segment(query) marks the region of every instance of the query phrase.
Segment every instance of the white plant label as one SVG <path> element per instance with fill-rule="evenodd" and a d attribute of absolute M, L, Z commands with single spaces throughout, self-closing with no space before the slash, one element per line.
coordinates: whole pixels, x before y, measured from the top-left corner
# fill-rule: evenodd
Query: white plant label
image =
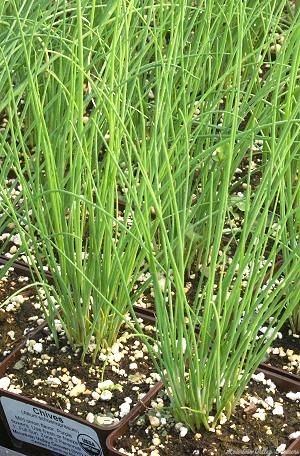
<path fill-rule="evenodd" d="M 1 397 L 1 403 L 12 435 L 18 440 L 44 448 L 64 456 L 103 456 L 103 452 L 96 432 L 91 428 L 74 420 L 65 417 L 54 413 L 37 405 L 32 405 L 13 399 L 6 397 Z"/>

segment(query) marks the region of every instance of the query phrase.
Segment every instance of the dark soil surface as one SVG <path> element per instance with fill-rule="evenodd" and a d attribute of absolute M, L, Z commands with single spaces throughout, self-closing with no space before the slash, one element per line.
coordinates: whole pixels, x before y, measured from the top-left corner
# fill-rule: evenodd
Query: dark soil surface
<path fill-rule="evenodd" d="M 10 270 L 7 275 L 0 281 L 0 306 L 14 293 L 20 289 L 20 294 L 10 300 L 7 304 L 0 308 L 0 361 L 21 341 L 25 334 L 35 328 L 42 317 L 42 313 L 38 299 L 33 289 L 21 290 L 24 286 L 30 283 L 30 278 L 21 276 Z"/>
<path fill-rule="evenodd" d="M 300 376 L 300 335 L 293 334 L 287 321 L 280 331 L 282 338 L 277 338 L 273 341 L 271 349 L 266 363 L 290 372 Z M 279 349 L 274 351 L 275 347 Z"/>
<path fill-rule="evenodd" d="M 72 349 L 63 334 L 60 338 L 60 348 L 57 348 L 46 328 L 37 342 L 43 348 L 40 353 L 35 353 L 34 341 L 29 341 L 29 347 L 22 355 L 19 362 L 7 370 L 6 374 L 11 380 L 9 391 L 20 392 L 27 397 L 40 400 L 63 411 L 71 413 L 86 419 L 89 413 L 93 414 L 95 418 L 104 416 L 121 419 L 120 406 L 130 398 L 130 409 L 138 400 L 140 394 L 146 393 L 158 378 L 148 357 L 146 349 L 142 343 L 125 332 L 119 338 L 117 344 L 116 355 L 106 352 L 107 359 L 102 351 L 101 358 L 93 364 L 90 355 L 86 356 L 84 365 L 80 362 L 81 351 Z M 78 383 L 84 384 L 86 389 L 73 397 L 74 389 Z M 103 391 L 111 392 L 112 397 L 106 400 L 99 397 Z M 114 384 L 98 389 L 99 383 L 109 380 Z"/>
<path fill-rule="evenodd" d="M 214 433 L 201 428 L 197 434 L 189 431 L 185 437 L 181 438 L 168 413 L 167 408 L 169 404 L 165 396 L 161 393 L 166 409 L 166 417 L 170 417 L 169 425 L 156 428 L 150 426 L 148 416 L 156 412 L 148 408 L 146 413 L 131 423 L 130 429 L 125 436 L 118 438 L 117 449 L 125 450 L 128 455 L 134 454 L 133 447 L 141 449 L 143 455 L 176 456 L 205 455 L 250 454 L 261 454 L 276 455 L 280 453 L 275 450 L 284 443 L 287 447 L 292 443 L 287 436 L 299 429 L 299 402 L 293 401 L 287 398 L 284 393 L 276 391 L 276 395 L 266 390 L 265 385 L 252 381 L 249 386 L 246 394 L 252 397 L 264 399 L 269 396 L 282 405 L 284 410 L 284 416 L 273 415 L 271 410 L 267 411 L 265 421 L 261 421 L 247 411 L 240 406 L 237 407 L 234 416 L 227 422 L 216 428 Z M 157 435 L 161 442 L 157 447 L 152 443 Z M 163 411 L 160 416 L 165 416 Z"/>

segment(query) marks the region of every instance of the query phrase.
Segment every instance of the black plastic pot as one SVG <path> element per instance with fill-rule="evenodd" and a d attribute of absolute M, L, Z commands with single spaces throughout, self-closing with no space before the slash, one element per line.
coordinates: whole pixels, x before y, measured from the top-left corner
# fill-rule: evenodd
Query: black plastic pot
<path fill-rule="evenodd" d="M 102 426 L 98 426 L 91 424 L 80 418 L 63 412 L 52 407 L 27 398 L 20 395 L 1 390 L 0 391 L 1 440 L 3 435 L 3 439 L 0 443 L 6 444 L 10 448 L 21 451 L 23 455 L 34 456 L 52 456 L 56 455 L 67 456 L 76 455 L 107 456 L 106 439 L 110 432 L 115 429 L 118 425 Z"/>
<path fill-rule="evenodd" d="M 20 351 L 26 344 L 27 340 L 35 337 L 46 326 L 46 322 L 42 324 L 33 330 L 27 333 L 21 340 L 17 341 L 14 349 L 6 356 L 4 360 L 0 362 L 0 377 L 4 376 L 6 370 L 8 365 L 13 365 L 20 356 Z M 10 434 L 4 424 L 3 419 L 2 411 L 0 406 L 0 456 L 11 456 L 24 455 L 24 453 L 17 452 L 12 450 L 13 446 Z M 21 276 L 31 277 L 30 271 L 27 265 L 17 262 L 13 262 L 12 266 L 15 272 Z M 8 261 L 6 257 L 0 255 L 0 265 L 5 265 Z"/>
<path fill-rule="evenodd" d="M 69 414 L 50 406 L 32 400 L 23 396 L 0 389 L 0 444 L 22 451 L 22 454 L 30 456 L 53 456 L 58 455 L 67 456 L 80 455 L 107 456 L 106 438 L 120 423 L 101 426 L 91 424 L 76 416 Z M 46 325 L 46 322 L 26 336 L 22 342 L 0 363 L 0 377 L 4 376 L 6 371 L 19 359 L 28 339 L 38 339 Z"/>
<path fill-rule="evenodd" d="M 125 435 L 129 428 L 131 422 L 144 413 L 146 409 L 150 406 L 152 400 L 156 397 L 158 393 L 163 387 L 162 382 L 158 382 L 131 411 L 114 431 L 107 437 L 106 446 L 108 450 L 108 456 L 127 456 L 116 448 L 117 439 L 123 435 Z M 300 379 L 298 378 L 297 382 L 287 374 L 285 379 L 281 372 L 277 373 L 276 369 L 267 367 L 265 368 L 259 368 L 258 371 L 264 373 L 266 377 L 270 379 L 283 391 L 300 391 Z M 300 437 L 290 444 L 289 447 L 284 451 L 283 456 L 300 455 Z M 241 453 L 241 455 L 245 453 Z"/>
<path fill-rule="evenodd" d="M 93 425 L 76 416 L 65 413 L 50 406 L 39 403 L 23 396 L 0 389 L 0 444 L 7 448 L 22 451 L 18 454 L 33 456 L 75 456 L 82 451 L 82 455 L 100 456 L 108 454 L 106 446 L 106 439 L 109 434 L 120 425 L 120 423 L 104 426 Z M 28 339 L 38 339 L 47 324 L 44 323 L 23 337 L 12 351 L 0 364 L 0 377 L 4 376 L 6 371 L 20 358 L 22 350 L 26 345 Z M 12 265 L 17 274 L 31 276 L 30 268 L 25 264 L 16 262 Z M 142 319 L 149 325 L 155 321 L 155 317 L 150 313 L 138 311 L 136 316 Z M 0 255 L 0 264 L 5 264 L 8 260 Z M 65 425 L 66 427 L 64 442 L 61 434 Z M 51 282 L 52 278 L 50 273 L 47 273 L 47 279 Z M 43 430 L 39 438 L 38 434 L 43 424 Z M 72 427 L 77 430 L 69 431 L 68 427 Z M 47 432 L 52 434 L 47 437 Z"/>
<path fill-rule="evenodd" d="M 77 454 L 70 443 L 64 454 L 62 449 L 48 443 L 46 437 L 40 441 L 40 445 L 33 444 L 33 433 L 38 434 L 38 420 L 35 415 L 39 415 L 49 421 L 48 427 L 57 433 L 57 424 L 63 426 L 65 421 L 72 420 L 74 428 L 80 429 L 74 438 L 77 442 L 78 452 L 82 447 L 82 455 L 86 456 L 87 454 L 99 456 L 123 455 L 113 447 L 117 437 L 128 430 L 128 423 L 144 410 L 147 405 L 162 387 L 160 383 L 153 387 L 144 398 L 120 423 L 103 427 L 90 424 L 78 417 L 65 413 L 50 406 L 40 404 L 27 398 L 0 389 L 0 445 L 22 451 L 22 455 L 34 456 L 43 454 L 45 456 L 73 456 Z M 258 370 L 267 373 L 282 390 L 288 389 L 294 391 L 300 391 L 300 377 L 280 369 L 271 367 L 265 364 L 261 364 Z M 26 335 L 19 345 L 0 364 L 0 376 L 4 376 L 7 369 L 14 364 L 20 356 L 21 349 L 25 347 L 27 339 L 38 338 L 40 331 L 47 325 L 45 324 Z M 17 433 L 12 429 L 14 425 L 12 416 L 8 416 L 10 408 L 15 408 L 15 415 L 19 417 L 23 410 L 23 417 L 27 418 L 28 428 L 36 429 L 36 431 L 31 430 L 24 440 L 16 438 Z M 135 307 L 137 317 L 142 318 L 147 324 L 155 324 L 155 316 L 154 311 Z M 29 267 L 25 264 L 15 262 L 13 266 L 16 272 L 23 275 L 32 276 Z M 284 455 L 297 454 L 294 450 L 300 450 L 300 439 L 291 445 L 293 453 L 284 452 Z M 5 264 L 8 260 L 0 255 L 0 264 Z M 51 282 L 53 277 L 47 272 L 47 279 Z M 82 431 L 86 426 L 88 429 L 86 434 Z M 33 418 L 25 413 L 34 413 Z M 51 428 L 51 418 L 55 423 Z M 19 425 L 19 431 L 23 427 Z M 28 412 L 33 409 L 37 411 Z M 71 437 L 66 436 L 66 440 Z M 31 439 L 31 443 L 27 441 Z"/>

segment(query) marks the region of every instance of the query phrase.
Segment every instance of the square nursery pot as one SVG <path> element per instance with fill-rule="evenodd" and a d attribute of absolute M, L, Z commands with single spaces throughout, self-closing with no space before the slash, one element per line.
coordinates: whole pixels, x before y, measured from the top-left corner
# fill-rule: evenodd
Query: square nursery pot
<path fill-rule="evenodd" d="M 116 445 L 117 439 L 123 435 L 125 435 L 129 428 L 131 422 L 143 414 L 148 407 L 150 407 L 151 402 L 163 387 L 162 382 L 158 382 L 143 398 L 129 413 L 122 421 L 116 429 L 107 437 L 106 446 L 108 450 L 108 456 L 127 456 L 122 452 L 117 450 Z M 300 381 L 299 377 L 271 367 L 267 366 L 264 368 L 260 367 L 256 372 L 263 372 L 267 378 L 271 379 L 279 388 L 282 391 L 286 392 L 291 391 L 295 392 L 300 391 Z M 282 456 L 300 455 L 300 438 L 296 438 L 284 452 Z M 241 451 L 240 456 L 246 453 Z M 234 454 L 238 454 L 236 451 Z"/>
<path fill-rule="evenodd" d="M 0 388 L 0 445 L 20 452 L 16 454 L 31 456 L 107 456 L 106 439 L 110 432 L 117 428 L 121 422 L 111 425 L 111 420 L 105 425 L 94 425 L 78 417 L 55 408 L 30 399 L 19 394 L 12 393 Z M 0 364 L 0 377 L 4 376 L 7 369 L 13 365 L 21 357 L 21 351 L 26 345 L 28 339 L 37 339 L 46 325 L 45 323 L 27 335 L 24 339 Z"/>
<path fill-rule="evenodd" d="M 51 407 L 32 400 L 20 395 L 0 390 L 0 432 L 1 436 L 0 443 L 22 455 L 33 456 L 107 456 L 106 439 L 110 432 L 119 425 L 102 426 L 98 426 L 91 424 L 84 420 Z"/>
<path fill-rule="evenodd" d="M 78 417 L 30 399 L 19 394 L 15 394 L 0 388 L 0 455 L 8 455 L 49 456 L 107 456 L 106 439 L 109 434 L 120 425 L 123 419 L 118 423 L 112 425 L 110 419 L 108 424 L 101 426 L 92 424 Z M 46 322 L 29 332 L 4 359 L 0 364 L 0 377 L 4 376 L 6 371 L 20 358 L 22 350 L 26 345 L 28 339 L 37 339 L 46 326 Z M 15 262 L 11 265 L 17 274 L 31 277 L 31 270 L 26 264 Z M 137 308 L 136 313 L 138 318 L 142 318 L 147 325 L 155 323 L 155 317 L 151 312 L 141 311 Z M 7 259 L 0 255 L 0 264 L 7 264 Z M 47 278 L 51 284 L 52 278 L 51 273 L 46 273 Z"/>

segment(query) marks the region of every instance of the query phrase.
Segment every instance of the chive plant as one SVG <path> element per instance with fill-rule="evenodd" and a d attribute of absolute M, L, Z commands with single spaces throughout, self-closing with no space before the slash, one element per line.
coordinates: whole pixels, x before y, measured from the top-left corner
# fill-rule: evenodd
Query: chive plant
<path fill-rule="evenodd" d="M 300 183 L 299 179 L 300 165 L 300 142 L 299 129 L 300 109 L 298 100 L 300 93 L 299 89 L 300 73 L 300 52 L 299 48 L 296 44 L 300 38 L 300 24 L 298 23 L 295 27 L 285 45 L 285 51 L 281 57 L 281 68 L 282 74 L 289 73 L 289 85 L 283 86 L 278 82 L 272 100 L 273 112 L 273 116 L 279 124 L 282 131 L 280 140 L 278 140 L 278 149 L 286 148 L 290 150 L 290 156 L 286 162 L 283 156 L 280 164 L 284 169 L 285 173 L 285 177 L 282 183 L 280 201 L 279 199 L 278 225 L 283 227 L 284 241 L 282 252 L 283 258 L 289 257 L 290 253 L 299 250 L 300 234 Z M 300 305 L 298 304 L 292 314 L 290 320 L 290 325 L 293 332 L 299 335 L 300 329 Z M 296 286 L 294 281 L 290 287 Z M 289 292 L 286 297 L 289 299 Z"/>
<path fill-rule="evenodd" d="M 139 165 L 148 184 L 147 204 L 154 209 L 160 240 L 158 252 L 150 234 L 152 222 L 148 219 L 143 227 L 148 262 L 152 280 L 156 315 L 157 339 L 155 347 L 145 340 L 168 393 L 175 418 L 196 432 L 203 426 L 208 429 L 230 416 L 252 375 L 265 356 L 278 331 L 298 305 L 300 294 L 299 287 L 295 286 L 299 279 L 299 242 L 294 242 L 293 249 L 287 237 L 287 226 L 295 223 L 297 211 L 295 175 L 290 184 L 294 192 L 290 202 L 285 201 L 286 180 L 299 155 L 299 108 L 296 103 L 299 66 L 298 53 L 299 15 L 292 19 L 288 28 L 285 23 L 285 43 L 277 56 L 270 56 L 270 49 L 275 40 L 275 31 L 280 29 L 284 2 L 266 3 L 266 9 L 240 1 L 224 5 L 224 11 L 219 12 L 228 25 L 228 40 L 231 46 L 223 56 L 222 49 L 212 69 L 223 68 L 224 74 L 203 72 L 211 76 L 210 84 L 197 86 L 203 93 L 198 114 L 199 128 L 193 136 L 188 113 L 178 107 L 178 129 L 164 128 L 169 120 L 168 109 L 174 105 L 169 74 L 176 65 L 171 56 L 165 67 L 161 64 L 159 81 L 168 80 L 168 85 L 157 84 L 156 95 L 158 102 L 164 97 L 165 112 L 157 111 L 156 131 L 162 133 L 157 136 L 152 162 L 139 158 Z M 176 17 L 176 55 L 183 55 L 177 72 L 189 73 L 189 53 L 181 47 L 187 23 L 193 23 L 192 19 L 187 20 L 186 10 L 183 6 Z M 202 250 L 197 262 L 188 263 L 187 256 L 195 247 L 190 245 L 190 213 L 195 214 L 192 236 Z M 251 39 L 256 20 L 264 32 L 260 40 Z M 205 24 L 214 23 L 219 16 L 208 9 Z M 222 118 L 207 116 L 214 107 L 222 108 Z M 215 33 L 208 34 L 210 45 L 222 29 L 220 24 Z M 180 90 L 185 78 L 177 78 L 179 98 L 184 96 Z M 195 289 L 188 293 L 188 280 L 193 281 Z M 230 63 L 224 67 L 228 51 L 231 57 Z M 197 57 L 205 62 L 205 57 L 198 52 Z M 283 207 L 278 221 L 280 201 Z M 277 262 L 284 251 L 284 261 Z M 204 137 L 200 148 L 197 139 Z M 263 60 L 269 69 L 264 72 Z M 189 279 L 189 268 L 194 276 Z M 198 187 L 193 186 L 198 178 Z"/>
<path fill-rule="evenodd" d="M 285 244 L 284 229 L 273 230 L 287 169 L 298 154 L 289 147 L 298 130 L 296 120 L 287 108 L 285 118 L 276 118 L 271 102 L 275 86 L 284 91 L 290 84 L 290 58 L 294 51 L 299 17 L 286 11 L 284 0 L 220 2 L 140 2 L 111 1 L 104 5 L 85 1 L 57 2 L 49 9 L 44 1 L 25 4 L 13 0 L 1 23 L 11 24 L 2 31 L 5 97 L 1 105 L 8 113 L 9 122 L 1 145 L 3 153 L 10 156 L 25 197 L 16 208 L 4 190 L 6 210 L 21 230 L 24 248 L 40 281 L 44 278 L 43 268 L 48 265 L 53 275 L 55 302 L 46 286 L 49 324 L 55 335 L 55 319 L 60 318 L 70 342 L 83 349 L 83 358 L 93 343 L 94 357 L 102 345 L 110 346 L 116 338 L 122 321 L 134 301 L 133 288 L 142 270 L 148 267 L 152 281 L 157 319 L 157 351 L 149 339 L 144 339 L 169 393 L 174 416 L 192 429 L 215 426 L 224 411 L 229 416 L 275 334 L 292 311 L 299 296 L 298 288 L 290 286 L 298 280 L 296 261 L 300 252 L 287 249 L 280 269 L 274 267 Z M 280 57 L 274 59 L 270 49 L 281 29 L 285 30 L 287 42 Z M 197 287 L 192 298 L 186 292 L 186 278 L 196 273 Z M 287 223 L 294 211 L 285 207 L 282 223 Z M 285 94 L 288 107 L 296 84 L 296 77 L 289 92 Z M 19 222 L 19 213 L 27 221 L 28 233 Z M 121 201 L 124 207 L 121 221 L 118 209 Z"/>
<path fill-rule="evenodd" d="M 3 256 L 3 261 L 0 267 L 0 281 L 4 276 L 12 265 L 18 258 L 20 254 L 19 248 L 14 252 L 10 251 L 12 239 L 17 233 L 15 226 L 12 222 L 12 220 L 8 215 L 6 209 L 4 193 L 4 186 L 5 188 L 5 193 L 10 195 L 11 198 L 18 193 L 17 182 L 9 182 L 11 167 L 10 155 L 6 156 L 0 154 L 0 186 L 1 190 L 0 197 L 0 255 Z M 0 130 L 0 135 L 5 134 L 5 125 L 7 120 L 4 113 L 2 113 L 2 117 L 3 126 Z M 3 302 L 0 302 L 0 306 L 2 306 Z"/>
<path fill-rule="evenodd" d="M 2 149 L 11 159 L 14 171 L 22 187 L 23 199 L 14 207 L 10 197 L 6 195 L 6 207 L 20 230 L 24 247 L 35 275 L 45 284 L 48 322 L 55 336 L 55 319 L 60 318 L 71 345 L 82 348 L 82 359 L 91 348 L 95 357 L 100 348 L 112 346 L 131 303 L 130 293 L 144 265 L 144 250 L 138 238 L 140 217 L 149 217 L 140 210 L 135 216 L 134 205 L 143 208 L 143 186 L 127 188 L 135 179 L 133 166 L 122 170 L 123 139 L 131 119 L 136 83 L 145 49 L 141 49 L 139 58 L 133 65 L 129 54 L 136 48 L 136 38 L 129 29 L 137 29 L 140 14 L 133 16 L 134 8 L 119 2 L 111 2 L 105 7 L 97 8 L 96 2 L 82 2 L 78 0 L 66 8 L 59 2 L 51 20 L 45 3 L 45 11 L 33 1 L 26 11 L 17 7 L 17 2 L 12 2 L 14 8 L 13 25 L 16 40 L 21 43 L 22 55 L 16 63 L 9 51 L 3 56 L 8 94 L 4 103 L 9 119 L 6 131 L 11 140 L 2 140 Z M 54 286 L 51 297 L 44 271 L 45 265 L 51 270 Z M 18 220 L 19 212 L 27 223 L 28 231 L 24 230 Z M 127 202 L 120 213 L 119 201 L 120 197 Z M 12 41 L 9 33 L 6 41 Z M 130 141 L 133 148 L 135 138 Z"/>
<path fill-rule="evenodd" d="M 252 2 L 245 6 L 249 18 L 244 27 L 240 56 L 243 67 L 243 76 L 239 82 L 231 69 L 236 65 L 234 44 L 240 32 L 236 7 L 232 2 L 226 2 L 221 6 L 216 2 L 201 3 L 197 8 L 188 2 L 183 1 L 165 8 L 164 4 L 148 10 L 144 25 L 148 27 L 148 41 L 155 64 L 148 67 L 146 83 L 151 102 L 140 101 L 133 119 L 134 129 L 123 139 L 128 143 L 141 123 L 141 111 L 148 120 L 137 150 L 128 147 L 131 162 L 133 153 L 137 153 L 138 170 L 147 176 L 148 182 L 159 196 L 157 203 L 170 233 L 174 230 L 173 216 L 175 209 L 170 194 L 170 172 L 165 162 L 169 160 L 174 182 L 177 214 L 182 220 L 182 235 L 185 239 L 184 269 L 191 270 L 192 265 L 201 264 L 209 225 L 208 210 L 217 218 L 219 203 L 218 198 L 214 199 L 212 205 L 210 196 L 213 188 L 217 193 L 222 171 L 216 164 L 224 159 L 224 149 L 228 141 L 229 133 L 235 122 L 243 130 L 243 119 L 247 119 L 248 132 L 239 136 L 239 147 L 235 148 L 231 166 L 228 170 L 230 178 L 243 160 L 249 144 L 249 136 L 258 136 L 256 124 L 262 121 L 266 122 L 265 113 L 262 109 L 264 92 L 260 91 L 260 100 L 254 101 L 258 107 L 253 111 L 253 95 L 261 86 L 259 75 L 261 60 L 268 58 L 269 46 L 278 29 L 284 2 Z M 161 244 L 160 229 L 156 231 L 152 246 L 160 258 Z M 238 119 L 232 115 L 237 99 L 233 89 L 238 82 L 240 93 Z M 178 248 L 177 238 L 171 235 L 175 256 Z M 156 208 L 151 207 L 154 220 Z M 183 259 L 179 250 L 178 261 Z"/>

